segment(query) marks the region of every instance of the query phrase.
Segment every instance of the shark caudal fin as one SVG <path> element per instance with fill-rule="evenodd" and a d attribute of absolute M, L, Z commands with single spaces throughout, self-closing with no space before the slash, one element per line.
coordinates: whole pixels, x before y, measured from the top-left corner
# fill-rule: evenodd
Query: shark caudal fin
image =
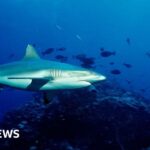
<path fill-rule="evenodd" d="M 37 54 L 36 50 L 32 45 L 28 44 L 26 50 L 25 56 L 24 56 L 23 60 L 37 59 L 40 59 L 39 55 Z"/>

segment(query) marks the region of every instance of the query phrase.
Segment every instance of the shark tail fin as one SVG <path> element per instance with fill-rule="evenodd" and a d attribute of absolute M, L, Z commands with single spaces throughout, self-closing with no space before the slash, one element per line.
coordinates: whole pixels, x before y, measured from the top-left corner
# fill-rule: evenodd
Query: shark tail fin
<path fill-rule="evenodd" d="M 36 50 L 32 45 L 28 44 L 26 50 L 25 56 L 24 56 L 23 60 L 37 59 L 40 59 L 39 55 L 37 54 Z"/>

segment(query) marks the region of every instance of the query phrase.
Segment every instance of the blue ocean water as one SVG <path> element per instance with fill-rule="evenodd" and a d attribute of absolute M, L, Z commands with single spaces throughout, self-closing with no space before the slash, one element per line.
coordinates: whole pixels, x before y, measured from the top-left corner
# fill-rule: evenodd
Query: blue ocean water
<path fill-rule="evenodd" d="M 41 57 L 51 60 L 55 60 L 54 56 L 58 54 L 64 55 L 68 57 L 68 63 L 79 65 L 78 61 L 72 58 L 74 55 L 85 54 L 89 57 L 95 57 L 95 71 L 102 73 L 106 76 L 108 80 L 116 85 L 116 83 L 121 87 L 139 94 L 149 99 L 150 95 L 149 93 L 150 73 L 149 69 L 150 63 L 150 59 L 147 53 L 150 53 L 150 44 L 149 40 L 150 30 L 150 23 L 149 19 L 150 13 L 150 2 L 147 0 L 93 0 L 47 0 L 1 0 L 0 3 L 1 8 L 0 11 L 0 64 L 8 63 L 9 62 L 22 59 L 24 55 L 27 44 L 35 44 L 39 54 L 44 50 L 50 47 L 54 48 L 65 47 L 66 51 L 53 53 L 44 57 L 41 54 Z M 27 92 L 14 89 L 7 89 L 0 93 L 0 109 L 2 114 L 7 111 L 27 102 L 31 100 L 32 94 L 31 92 Z M 100 56 L 100 47 L 110 51 L 115 51 L 117 55 L 106 58 Z M 122 74 L 116 75 L 109 73 L 113 69 L 119 69 Z M 132 64 L 132 68 L 126 68 L 122 63 Z M 110 65 L 109 62 L 114 62 L 114 65 Z M 130 44 L 126 41 L 130 38 Z M 128 81 L 131 81 L 130 85 Z"/>

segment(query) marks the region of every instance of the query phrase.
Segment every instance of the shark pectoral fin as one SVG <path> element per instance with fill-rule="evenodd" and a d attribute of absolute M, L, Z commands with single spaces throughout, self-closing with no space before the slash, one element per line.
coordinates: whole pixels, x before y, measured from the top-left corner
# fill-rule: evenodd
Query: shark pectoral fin
<path fill-rule="evenodd" d="M 47 79 L 34 79 L 36 78 L 32 79 L 32 83 L 31 81 L 30 85 L 28 85 L 27 89 L 30 90 L 40 90 L 42 86 L 43 86 L 49 82 L 49 80 Z"/>
<path fill-rule="evenodd" d="M 42 86 L 43 86 L 49 82 L 53 80 L 53 78 L 47 77 L 42 77 L 44 78 L 40 77 L 42 78 L 38 77 L 8 77 L 8 79 L 12 80 L 10 79 L 14 80 L 13 79 L 17 80 L 21 79 L 25 80 L 29 80 L 30 78 L 31 82 L 27 87 L 26 89 L 31 90 L 40 90 Z"/>

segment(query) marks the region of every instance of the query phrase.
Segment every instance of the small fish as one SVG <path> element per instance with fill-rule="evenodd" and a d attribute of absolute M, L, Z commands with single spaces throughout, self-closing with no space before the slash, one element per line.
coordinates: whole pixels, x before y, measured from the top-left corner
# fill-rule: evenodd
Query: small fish
<path fill-rule="evenodd" d="M 131 64 L 123 63 L 123 65 L 127 68 L 131 68 L 133 66 Z"/>
<path fill-rule="evenodd" d="M 56 59 L 62 59 L 66 56 L 60 55 L 55 56 Z"/>
<path fill-rule="evenodd" d="M 54 48 L 49 48 L 47 49 L 42 52 L 42 55 L 46 55 L 51 54 L 54 50 Z"/>
<path fill-rule="evenodd" d="M 75 56 L 75 58 L 81 61 L 84 60 L 87 56 L 84 54 L 79 54 Z"/>
<path fill-rule="evenodd" d="M 141 92 L 145 93 L 146 91 L 146 89 L 140 89 Z"/>
<path fill-rule="evenodd" d="M 121 74 L 121 71 L 117 69 L 113 69 L 112 71 L 111 69 L 111 74 L 117 75 Z"/>
<path fill-rule="evenodd" d="M 146 54 L 150 59 L 150 52 L 146 52 Z"/>
<path fill-rule="evenodd" d="M 108 63 L 111 65 L 112 65 L 116 64 L 113 62 Z"/>
<path fill-rule="evenodd" d="M 15 54 L 13 53 L 9 55 L 9 59 L 11 59 L 15 57 Z"/>
<path fill-rule="evenodd" d="M 131 45 L 131 41 L 130 38 L 126 38 L 126 41 L 128 45 Z"/>
<path fill-rule="evenodd" d="M 62 27 L 60 25 L 56 24 L 56 28 L 59 30 L 62 30 Z"/>
<path fill-rule="evenodd" d="M 82 40 L 81 36 L 77 34 L 76 37 L 77 39 L 81 41 Z"/>
<path fill-rule="evenodd" d="M 127 80 L 125 81 L 129 84 L 133 83 L 129 80 Z"/>
<path fill-rule="evenodd" d="M 61 51 L 65 51 L 67 49 L 64 47 L 60 47 L 62 48 L 59 48 L 56 50 Z"/>
<path fill-rule="evenodd" d="M 109 57 L 116 54 L 116 52 L 113 52 L 105 50 L 104 51 L 100 51 L 102 52 L 100 53 L 102 57 Z"/>
<path fill-rule="evenodd" d="M 62 62 L 66 62 L 68 59 L 68 57 L 62 55 L 58 55 L 54 57 L 56 58 L 54 59 L 60 60 Z"/>
<path fill-rule="evenodd" d="M 88 57 L 84 54 L 78 54 L 80 55 L 76 55 L 75 58 L 82 62 L 81 66 L 85 68 L 92 68 L 95 66 L 93 66 L 95 63 L 95 58 L 91 57 Z"/>
<path fill-rule="evenodd" d="M 100 51 L 104 51 L 104 48 L 102 47 L 101 46 Z"/>
<path fill-rule="evenodd" d="M 82 55 L 77 55 L 76 58 L 81 61 L 85 63 L 91 64 L 95 64 L 94 63 L 95 58 L 93 57 L 88 57 L 84 54 L 80 54 Z"/>
<path fill-rule="evenodd" d="M 84 68 L 94 68 L 96 67 L 91 64 L 82 63 L 81 66 Z"/>
<path fill-rule="evenodd" d="M 82 62 L 81 66 L 87 68 L 94 68 L 93 64 L 94 65 L 95 64 L 94 59 L 93 57 L 88 57 L 90 58 L 84 58 L 86 59 L 82 60 Z"/>

